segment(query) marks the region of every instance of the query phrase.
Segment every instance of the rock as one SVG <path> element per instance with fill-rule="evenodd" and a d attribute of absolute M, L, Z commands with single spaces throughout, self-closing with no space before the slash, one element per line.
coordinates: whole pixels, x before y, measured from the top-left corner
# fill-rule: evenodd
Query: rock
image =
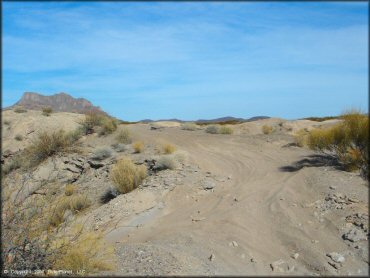
<path fill-rule="evenodd" d="M 334 186 L 329 186 L 329 189 L 335 190 L 337 188 Z"/>
<path fill-rule="evenodd" d="M 214 182 L 211 180 L 208 179 L 204 181 L 203 186 L 202 184 L 203 189 L 208 190 L 212 189 L 216 186 Z"/>
<path fill-rule="evenodd" d="M 277 272 L 284 272 L 289 271 L 290 267 L 289 266 L 284 260 L 280 259 L 279 260 L 274 262 L 270 264 L 270 266 L 272 270 L 272 271 Z"/>
<path fill-rule="evenodd" d="M 339 269 L 340 267 L 340 265 L 333 262 L 328 262 L 329 265 L 336 269 Z"/>
<path fill-rule="evenodd" d="M 210 261 L 213 261 L 215 259 L 215 255 L 213 254 L 211 254 L 211 256 L 209 258 Z"/>
<path fill-rule="evenodd" d="M 236 241 L 232 241 L 231 244 L 232 246 L 237 247 L 238 247 L 238 245 Z"/>
<path fill-rule="evenodd" d="M 311 240 L 311 242 L 315 244 L 319 242 L 318 240 Z"/>
<path fill-rule="evenodd" d="M 294 259 L 297 259 L 299 257 L 299 253 L 295 253 L 292 255 L 290 256 Z"/>
<path fill-rule="evenodd" d="M 325 255 L 332 259 L 332 261 L 336 262 L 337 263 L 344 263 L 345 259 L 344 256 L 336 252 L 330 252 L 332 253 L 328 253 Z"/>
<path fill-rule="evenodd" d="M 342 235 L 342 237 L 344 240 L 348 240 L 352 242 L 356 242 L 364 240 L 367 240 L 367 238 L 365 234 L 360 230 L 356 228 L 353 228 L 351 229 Z"/>
<path fill-rule="evenodd" d="M 88 160 L 87 162 L 90 166 L 90 167 L 94 169 L 98 169 L 104 166 L 104 164 L 102 163 L 97 162 L 92 160 Z"/>
<path fill-rule="evenodd" d="M 358 203 L 361 202 L 357 199 L 353 197 L 349 197 L 348 200 L 350 202 L 354 203 Z"/>
<path fill-rule="evenodd" d="M 253 258 L 251 258 L 250 260 L 251 262 L 255 262 L 257 261 Z"/>

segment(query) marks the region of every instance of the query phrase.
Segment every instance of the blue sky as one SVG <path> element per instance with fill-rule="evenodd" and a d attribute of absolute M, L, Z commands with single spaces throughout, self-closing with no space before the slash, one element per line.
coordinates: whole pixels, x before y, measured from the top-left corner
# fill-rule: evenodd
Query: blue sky
<path fill-rule="evenodd" d="M 126 120 L 177 118 L 188 120 L 229 116 L 249 118 L 258 114 L 292 119 L 310 116 L 337 115 L 350 106 L 368 110 L 368 3 L 330 2 L 303 3 L 291 2 L 235 2 L 231 3 L 219 2 L 154 2 L 89 2 L 85 3 L 55 2 L 44 3 L 3 2 L 3 84 L 2 107 L 13 105 L 25 91 L 49 95 L 59 92 L 66 92 L 75 97 L 84 97 L 114 116 Z"/>

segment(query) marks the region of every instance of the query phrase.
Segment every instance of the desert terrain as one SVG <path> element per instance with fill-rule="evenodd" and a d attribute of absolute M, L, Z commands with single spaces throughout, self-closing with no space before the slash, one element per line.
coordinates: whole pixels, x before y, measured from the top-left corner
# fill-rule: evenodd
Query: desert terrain
<path fill-rule="evenodd" d="M 46 159 L 30 171 L 15 170 L 2 177 L 2 188 L 8 192 L 7 198 L 16 204 L 18 199 L 22 203 L 42 201 L 52 189 L 54 196 L 63 195 L 66 184 L 73 184 L 77 192 L 86 194 L 91 202 L 89 207 L 77 214 L 65 215 L 61 226 L 53 231 L 62 237 L 78 224 L 83 225 L 83 233 L 100 233 L 105 245 L 99 251 L 97 256 L 109 248 L 113 250 L 108 260 L 112 268 L 93 273 L 99 275 L 135 276 L 140 275 L 309 275 L 369 275 L 368 238 L 368 182 L 356 172 L 347 172 L 338 169 L 318 153 L 295 144 L 294 135 L 298 130 L 332 126 L 340 120 L 317 122 L 306 120 L 291 121 L 277 118 L 270 118 L 228 126 L 233 129 L 233 134 L 212 134 L 205 132 L 207 125 L 198 126 L 196 130 L 184 130 L 181 123 L 169 122 L 119 124 L 115 132 L 105 135 L 94 133 L 82 136 L 78 141 L 80 152 L 57 154 Z M 2 164 L 6 165 L 17 154 L 31 144 L 42 130 L 51 131 L 62 128 L 66 131 L 72 131 L 79 127 L 85 115 L 73 113 L 56 112 L 47 117 L 39 111 L 29 110 L 25 113 L 16 113 L 12 110 L 2 111 Z M 149 174 L 139 187 L 125 194 L 120 194 L 105 202 L 101 201 L 103 194 L 112 187 L 111 173 L 113 165 L 123 157 L 129 157 L 136 165 L 146 165 Z M 160 147 L 170 143 L 176 150 L 169 155 L 177 163 L 173 169 L 157 170 L 152 167 L 163 154 Z M 136 153 L 132 143 L 117 151 L 115 145 L 117 133 L 123 129 L 129 130 L 133 141 L 143 142 L 143 150 Z M 101 148 L 109 149 L 109 156 L 94 161 L 94 152 Z M 268 134 L 261 132 L 264 125 L 270 125 L 274 131 Z M 15 189 L 22 192 L 16 196 L 12 195 Z"/>

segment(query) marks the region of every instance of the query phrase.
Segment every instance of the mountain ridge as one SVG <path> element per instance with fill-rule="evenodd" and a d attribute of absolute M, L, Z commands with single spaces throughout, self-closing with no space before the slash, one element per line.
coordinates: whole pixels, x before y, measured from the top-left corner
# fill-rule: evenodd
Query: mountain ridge
<path fill-rule="evenodd" d="M 20 106 L 26 109 L 37 110 L 41 110 L 46 107 L 50 107 L 56 112 L 64 112 L 81 113 L 85 113 L 91 111 L 97 111 L 106 114 L 99 106 L 95 106 L 88 100 L 84 98 L 75 98 L 68 94 L 64 92 L 57 93 L 49 96 L 46 96 L 39 93 L 33 92 L 25 92 L 22 96 L 20 100 L 15 103 L 15 104 L 2 110 L 8 110 Z"/>

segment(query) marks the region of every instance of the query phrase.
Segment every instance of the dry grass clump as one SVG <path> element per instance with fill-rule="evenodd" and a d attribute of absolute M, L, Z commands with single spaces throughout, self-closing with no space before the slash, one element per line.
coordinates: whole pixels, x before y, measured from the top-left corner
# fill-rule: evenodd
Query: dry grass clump
<path fill-rule="evenodd" d="M 141 153 L 144 149 L 144 143 L 140 141 L 136 141 L 138 142 L 134 142 L 132 146 L 133 146 L 135 154 L 136 153 Z"/>
<path fill-rule="evenodd" d="M 69 196 L 73 195 L 75 190 L 75 186 L 72 184 L 67 184 L 65 187 L 65 195 L 68 196 Z"/>
<path fill-rule="evenodd" d="M 205 130 L 207 133 L 214 134 L 231 134 L 233 133 L 233 129 L 224 125 L 208 125 Z"/>
<path fill-rule="evenodd" d="M 205 130 L 207 133 L 214 134 L 218 134 L 219 132 L 219 126 L 215 125 L 210 125 L 208 126 L 207 126 Z"/>
<path fill-rule="evenodd" d="M 16 113 L 25 113 L 28 111 L 26 109 L 19 107 L 17 107 L 12 110 Z"/>
<path fill-rule="evenodd" d="M 110 157 L 112 154 L 112 152 L 110 148 L 106 147 L 102 147 L 94 151 L 93 156 L 92 154 L 92 159 L 97 160 L 103 160 Z"/>
<path fill-rule="evenodd" d="M 344 121 L 328 129 L 315 129 L 310 132 L 307 138 L 307 144 L 311 149 L 319 151 L 336 158 L 344 165 L 347 170 L 361 169 L 362 173 L 367 179 L 369 175 L 368 170 L 368 163 L 369 159 L 368 155 L 369 135 L 369 119 L 368 115 L 364 114 L 357 110 L 353 110 L 343 114 L 341 117 Z"/>
<path fill-rule="evenodd" d="M 302 147 L 306 145 L 307 145 L 307 138 L 309 134 L 310 133 L 306 130 L 308 129 L 299 129 L 294 135 L 294 140 L 297 146 Z"/>
<path fill-rule="evenodd" d="M 269 125 L 264 125 L 263 124 L 262 129 L 263 134 L 267 134 L 265 135 L 272 133 L 273 131 L 273 127 Z"/>
<path fill-rule="evenodd" d="M 25 149 L 25 153 L 28 159 L 29 166 L 37 165 L 43 161 L 47 158 L 56 154 L 66 152 L 76 151 L 75 146 L 76 138 L 75 134 L 71 133 L 66 133 L 62 130 L 58 130 L 50 133 L 46 132 L 41 132 L 28 148 Z"/>
<path fill-rule="evenodd" d="M 171 144 L 167 143 L 162 146 L 163 152 L 165 154 L 169 154 L 173 153 L 176 149 L 175 146 L 174 146 Z"/>
<path fill-rule="evenodd" d="M 48 107 L 44 107 L 43 109 L 42 107 L 42 115 L 46 116 L 50 116 L 53 111 L 52 108 Z"/>
<path fill-rule="evenodd" d="M 194 123 L 186 123 L 182 124 L 182 127 L 181 127 L 183 130 L 194 131 L 198 129 L 198 125 Z"/>
<path fill-rule="evenodd" d="M 174 156 L 170 155 L 164 155 L 166 156 L 162 156 L 157 160 L 156 164 L 156 168 L 159 170 L 164 170 L 168 169 L 172 170 L 177 168 L 178 166 L 178 164 Z"/>
<path fill-rule="evenodd" d="M 99 135 L 105 135 L 113 133 L 117 128 L 117 123 L 115 119 L 107 117 L 103 117 L 101 122 L 99 131 Z"/>
<path fill-rule="evenodd" d="M 17 141 L 22 141 L 23 140 L 23 136 L 19 134 L 18 134 L 13 138 Z"/>
<path fill-rule="evenodd" d="M 105 115 L 105 114 L 100 111 L 96 110 L 92 110 L 85 113 L 85 119 L 80 123 L 83 131 L 85 135 L 91 134 L 95 132 L 95 127 L 100 127 L 99 131 L 99 135 L 104 135 L 113 133 L 117 128 L 117 121 L 114 119 Z"/>
<path fill-rule="evenodd" d="M 220 126 L 219 131 L 220 134 L 231 134 L 233 133 L 233 129 L 229 127 L 225 126 Z"/>
<path fill-rule="evenodd" d="M 129 192 L 137 188 L 146 177 L 147 175 L 147 168 L 143 165 L 138 166 L 133 163 L 129 158 L 125 158 L 118 161 L 114 166 L 111 172 L 111 179 L 116 188 L 119 193 L 124 194 Z"/>
<path fill-rule="evenodd" d="M 87 233 L 82 236 L 75 242 L 70 242 L 60 251 L 60 255 L 58 257 L 55 261 L 53 268 L 58 269 L 65 269 L 72 270 L 74 275 L 78 274 L 78 271 L 84 271 L 80 275 L 95 273 L 101 271 L 114 269 L 113 268 L 110 262 L 109 262 L 113 256 L 113 249 L 110 247 L 107 248 L 103 239 L 103 235 L 94 233 Z"/>
<path fill-rule="evenodd" d="M 124 128 L 119 131 L 116 137 L 117 142 L 123 144 L 128 144 L 132 143 L 131 134 L 130 136 L 130 131 L 126 128 Z"/>
<path fill-rule="evenodd" d="M 72 214 L 76 214 L 85 209 L 88 208 L 91 204 L 90 200 L 88 199 L 86 195 L 83 195 L 80 194 L 76 195 L 71 195 L 67 197 L 61 198 L 55 202 L 57 202 L 56 206 L 52 208 L 49 219 L 49 224 L 52 226 L 56 227 L 60 225 L 60 224 L 64 222 L 68 214 L 68 210 Z"/>

